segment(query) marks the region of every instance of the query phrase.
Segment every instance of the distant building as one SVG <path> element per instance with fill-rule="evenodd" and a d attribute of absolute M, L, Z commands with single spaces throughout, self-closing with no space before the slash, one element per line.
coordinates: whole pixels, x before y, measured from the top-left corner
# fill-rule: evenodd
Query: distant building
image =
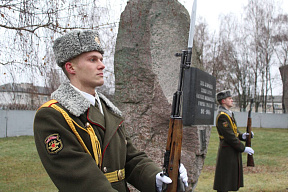
<path fill-rule="evenodd" d="M 41 106 L 40 105 L 49 100 L 50 100 L 51 89 L 45 87 L 35 86 L 31 83 L 19 83 L 21 84 L 13 83 L 8 83 L 10 84 L 5 84 L 0 86 L 0 109 L 15 109 L 30 110 L 34 110 Z"/>
<path fill-rule="evenodd" d="M 277 95 L 277 96 L 270 97 L 272 96 L 267 96 L 266 113 L 283 113 L 282 101 L 282 97 L 281 95 Z M 233 97 L 234 103 L 233 111 L 248 111 L 250 107 L 250 103 L 249 102 L 245 110 L 240 110 L 237 97 L 235 97 L 234 99 Z M 263 108 L 262 103 L 259 103 L 258 108 L 258 112 L 260 113 L 264 112 L 264 106 Z M 256 103 L 255 99 L 252 107 L 252 111 L 255 112 L 255 101 Z"/>
<path fill-rule="evenodd" d="M 276 96 L 270 97 L 272 96 L 267 96 L 267 100 L 266 113 L 282 113 L 283 108 L 282 105 L 282 96 Z M 259 110 L 259 112 L 263 110 L 261 109 L 263 108 L 261 104 L 260 105 L 261 110 Z M 273 100 L 273 105 L 272 102 L 272 98 Z"/>

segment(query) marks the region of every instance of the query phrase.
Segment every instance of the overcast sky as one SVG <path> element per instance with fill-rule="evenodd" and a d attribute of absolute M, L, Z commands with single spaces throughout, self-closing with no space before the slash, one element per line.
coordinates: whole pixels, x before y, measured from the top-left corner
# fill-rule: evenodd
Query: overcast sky
<path fill-rule="evenodd" d="M 219 23 L 218 19 L 221 14 L 226 14 L 231 13 L 236 15 L 236 16 L 240 17 L 242 13 L 244 8 L 247 4 L 249 0 L 197 0 L 197 17 L 201 16 L 201 17 L 205 18 L 206 21 L 210 30 L 218 30 L 219 26 L 220 23 Z M 189 12 L 191 15 L 192 5 L 194 1 L 195 0 L 179 0 L 179 2 L 183 4 Z M 282 4 L 282 8 L 287 14 L 288 12 L 288 0 L 274 0 L 276 4 L 277 3 L 278 3 Z"/>

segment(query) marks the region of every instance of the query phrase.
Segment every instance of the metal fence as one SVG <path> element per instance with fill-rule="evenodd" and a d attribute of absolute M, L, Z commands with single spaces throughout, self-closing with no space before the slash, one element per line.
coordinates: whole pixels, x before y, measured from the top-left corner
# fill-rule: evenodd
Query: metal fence
<path fill-rule="evenodd" d="M 33 135 L 33 124 L 34 118 L 36 111 L 20 110 L 0 110 L 0 138 L 6 137 L 10 137 L 26 135 Z M 252 113 L 252 127 L 267 128 L 288 128 L 288 114 L 279 114 L 257 113 Z M 235 116 L 237 123 L 238 127 L 247 127 L 247 113 L 241 112 L 235 112 Z M 215 111 L 215 118 L 217 114 Z M 215 120 L 214 123 L 215 126 Z"/>
<path fill-rule="evenodd" d="M 283 114 L 263 113 L 253 113 L 252 111 L 251 115 L 252 121 L 252 127 L 261 128 L 288 128 L 288 114 Z M 247 125 L 248 112 L 234 112 L 237 123 L 237 126 L 240 127 L 246 127 Z"/>
<path fill-rule="evenodd" d="M 9 137 L 27 135 L 33 135 L 33 124 L 34 118 L 36 111 L 22 110 L 0 110 L 0 138 L 3 137 Z"/>

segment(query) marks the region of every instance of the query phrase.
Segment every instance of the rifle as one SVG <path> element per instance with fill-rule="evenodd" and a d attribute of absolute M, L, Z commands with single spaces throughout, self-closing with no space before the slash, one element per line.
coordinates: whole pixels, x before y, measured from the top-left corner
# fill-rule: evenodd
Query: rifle
<path fill-rule="evenodd" d="M 245 146 L 247 147 L 251 147 L 251 136 L 252 138 L 251 129 L 252 122 L 251 113 L 252 109 L 253 99 L 251 99 L 249 112 L 248 113 L 248 117 L 247 124 L 246 133 L 250 133 L 249 134 L 246 138 L 246 141 Z M 247 154 L 247 166 L 255 167 L 254 163 L 253 154 L 251 155 Z"/>
<path fill-rule="evenodd" d="M 163 174 L 171 178 L 172 183 L 167 185 L 163 183 L 162 191 L 169 192 L 180 192 L 185 191 L 185 187 L 183 182 L 181 181 L 179 171 L 181 153 L 183 126 L 182 118 L 180 112 L 181 105 L 182 99 L 183 88 L 184 70 L 190 68 L 192 55 L 193 40 L 195 29 L 196 12 L 197 0 L 194 0 L 193 6 L 191 14 L 189 35 L 188 44 L 188 49 L 181 52 L 183 53 L 176 53 L 175 57 L 180 57 L 181 55 L 180 72 L 178 86 L 177 91 L 174 93 L 173 98 L 171 114 L 169 123 L 169 127 L 166 147 L 166 151 L 164 155 Z"/>

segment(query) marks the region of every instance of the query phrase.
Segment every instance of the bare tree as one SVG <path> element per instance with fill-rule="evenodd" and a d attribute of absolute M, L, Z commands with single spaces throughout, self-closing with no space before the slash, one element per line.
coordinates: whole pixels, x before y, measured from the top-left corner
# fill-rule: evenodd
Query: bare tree
<path fill-rule="evenodd" d="M 199 16 L 198 23 L 196 26 L 194 38 L 195 39 L 194 43 L 196 47 L 197 53 L 197 58 L 199 58 L 199 65 L 201 66 L 195 66 L 197 67 L 203 70 L 204 70 L 205 66 L 204 65 L 204 53 L 208 47 L 207 45 L 208 41 L 208 31 L 207 26 L 208 26 L 204 18 L 200 17 Z"/>
<path fill-rule="evenodd" d="M 201 68 L 202 68 L 217 78 L 217 89 L 224 89 L 228 88 L 232 89 L 237 96 L 240 109 L 245 110 L 248 104 L 248 100 L 252 95 L 256 97 L 256 103 L 255 108 L 256 112 L 261 104 L 263 112 L 266 112 L 267 101 L 269 92 L 272 97 L 272 84 L 275 78 L 271 74 L 271 68 L 276 64 L 275 53 L 277 53 L 278 59 L 281 59 L 281 63 L 287 63 L 287 16 L 281 14 L 280 5 L 275 4 L 272 0 L 259 1 L 261 0 L 249 0 L 244 13 L 244 19 L 239 22 L 233 14 L 221 15 L 220 20 L 221 24 L 219 30 L 219 34 L 209 34 L 207 31 L 208 25 L 201 19 L 196 31 L 195 37 L 197 42 L 196 44 L 200 58 Z"/>
<path fill-rule="evenodd" d="M 250 75 L 249 67 L 250 63 L 247 60 L 247 54 L 245 45 L 245 41 L 246 37 L 242 30 L 242 29 L 238 22 L 236 17 L 231 14 L 226 15 L 222 15 L 220 19 L 221 23 L 219 33 L 221 45 L 221 50 L 220 50 L 222 57 L 222 65 L 223 73 L 221 85 L 217 85 L 223 87 L 227 89 L 231 89 L 233 92 L 237 94 L 238 104 L 241 110 L 245 111 L 247 104 L 247 97 L 249 92 L 250 78 L 249 80 Z"/>
<path fill-rule="evenodd" d="M 225 68 L 223 65 L 223 60 L 221 52 L 222 43 L 219 38 L 216 34 L 215 32 L 211 35 L 208 30 L 208 26 L 206 22 L 203 18 L 199 18 L 198 23 L 196 26 L 195 34 L 194 39 L 194 44 L 196 48 L 198 57 L 200 58 L 199 61 L 199 66 L 195 66 L 209 73 L 215 77 L 216 77 L 217 86 L 216 86 L 218 90 L 222 89 L 222 85 L 224 85 L 222 82 L 223 77 L 225 74 Z"/>
<path fill-rule="evenodd" d="M 250 49 L 254 51 L 254 58 L 250 61 L 254 61 L 254 68 L 253 66 L 254 74 L 254 82 L 255 84 L 254 89 L 254 93 L 257 97 L 256 96 L 256 101 L 255 110 L 257 111 L 260 104 L 262 105 L 262 111 L 266 112 L 267 101 L 269 90 L 272 96 L 272 86 L 269 84 L 272 82 L 270 72 L 272 66 L 274 62 L 275 46 L 274 36 L 280 33 L 276 30 L 276 25 L 275 18 L 277 18 L 279 13 L 276 9 L 277 6 L 274 1 L 269 0 L 263 1 L 258 0 L 254 1 L 250 0 L 246 8 L 246 19 L 245 21 L 246 31 L 251 34 L 250 45 Z M 256 93 L 258 89 L 261 93 Z"/>
<path fill-rule="evenodd" d="M 114 74 L 113 64 L 114 44 L 115 46 L 118 23 L 117 19 L 110 13 L 111 9 L 111 1 L 106 1 L 106 5 L 98 0 L 87 0 L 67 1 L 59 0 L 53 1 L 45 0 L 40 2 L 33 0 L 6 0 L 0 2 L 0 30 L 3 35 L 0 41 L 0 68 L 1 76 L 0 84 L 11 82 L 13 83 L 26 82 L 51 88 L 52 91 L 56 87 L 50 87 L 56 85 L 63 80 L 58 78 L 63 75 L 56 65 L 52 51 L 53 40 L 65 32 L 76 29 L 96 29 L 99 31 L 105 51 L 104 57 L 106 66 L 106 71 L 105 76 L 108 86 L 102 88 L 111 94 L 110 86 L 113 90 Z"/>

